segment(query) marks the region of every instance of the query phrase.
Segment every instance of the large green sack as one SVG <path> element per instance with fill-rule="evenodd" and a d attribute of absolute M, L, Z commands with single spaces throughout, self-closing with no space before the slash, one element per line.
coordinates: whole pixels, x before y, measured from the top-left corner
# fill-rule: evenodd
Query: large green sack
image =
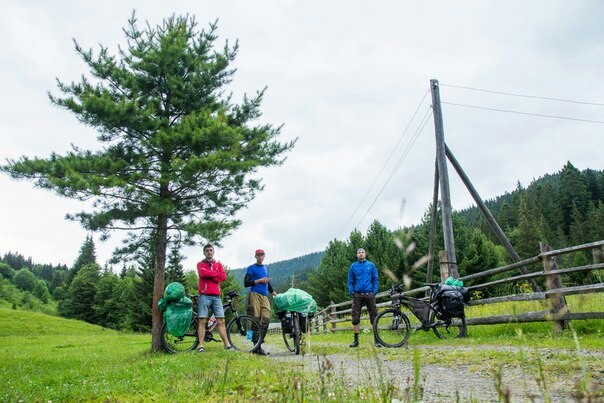
<path fill-rule="evenodd" d="M 301 312 L 309 314 L 314 314 L 317 310 L 317 303 L 310 294 L 302 290 L 294 288 L 291 288 L 283 293 L 279 294 L 273 298 L 276 312 L 289 311 Z"/>
<path fill-rule="evenodd" d="M 192 316 L 192 301 L 187 297 L 183 297 L 179 300 L 175 301 L 169 301 L 164 314 L 164 319 L 169 333 L 176 337 L 183 336 L 191 324 Z"/>
<path fill-rule="evenodd" d="M 171 282 L 166 288 L 164 294 L 164 299 L 168 301 L 177 301 L 185 296 L 185 288 L 181 283 L 177 282 Z"/>

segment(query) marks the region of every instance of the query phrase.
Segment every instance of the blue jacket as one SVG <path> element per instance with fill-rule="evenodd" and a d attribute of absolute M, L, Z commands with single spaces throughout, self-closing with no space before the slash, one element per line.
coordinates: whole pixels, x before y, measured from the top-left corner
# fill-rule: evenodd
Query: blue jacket
<path fill-rule="evenodd" d="M 356 292 L 361 293 L 366 293 L 371 292 L 377 295 L 379 281 L 377 269 L 373 263 L 365 259 L 363 262 L 358 261 L 353 263 L 350 267 L 348 274 L 348 288 L 351 295 Z"/>

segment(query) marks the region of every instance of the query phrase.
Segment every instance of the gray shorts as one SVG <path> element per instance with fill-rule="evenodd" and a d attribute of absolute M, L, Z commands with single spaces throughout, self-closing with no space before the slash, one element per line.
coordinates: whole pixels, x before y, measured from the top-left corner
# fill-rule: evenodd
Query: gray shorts
<path fill-rule="evenodd" d="M 198 317 L 203 318 L 208 318 L 210 308 L 216 318 L 224 318 L 224 311 L 222 303 L 221 298 L 217 296 L 203 295 L 199 295 L 198 302 Z"/>

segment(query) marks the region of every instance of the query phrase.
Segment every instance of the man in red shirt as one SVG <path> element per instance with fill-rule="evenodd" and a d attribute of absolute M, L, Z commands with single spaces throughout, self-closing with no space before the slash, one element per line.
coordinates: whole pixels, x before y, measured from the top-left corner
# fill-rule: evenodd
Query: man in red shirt
<path fill-rule="evenodd" d="M 224 315 L 224 311 L 221 298 L 220 284 L 226 280 L 226 274 L 221 263 L 213 259 L 214 253 L 214 248 L 210 243 L 204 246 L 203 251 L 205 258 L 197 264 L 197 269 L 199 280 L 198 319 L 199 352 L 204 352 L 204 343 L 206 324 L 210 308 L 218 321 L 217 328 L 225 349 L 229 350 L 234 348 L 228 342 L 225 325 Z"/>

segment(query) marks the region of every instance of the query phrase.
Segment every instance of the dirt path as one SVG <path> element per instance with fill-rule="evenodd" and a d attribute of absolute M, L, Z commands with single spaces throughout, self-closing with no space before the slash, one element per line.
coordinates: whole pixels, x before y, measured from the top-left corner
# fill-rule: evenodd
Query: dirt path
<path fill-rule="evenodd" d="M 538 365 L 524 365 L 516 359 L 510 364 L 497 367 L 488 359 L 467 365 L 468 360 L 462 359 L 457 362 L 420 365 L 419 385 L 421 389 L 421 401 L 426 402 L 459 401 L 495 402 L 500 400 L 496 384 L 499 380 L 501 392 L 509 396 L 510 402 L 534 401 L 571 402 L 575 401 L 577 385 L 581 375 L 567 371 L 556 371 L 544 374 L 545 388 L 539 382 Z M 272 345 L 268 348 L 272 352 L 271 359 L 289 363 L 305 370 L 319 373 L 326 377 L 332 376 L 352 387 L 362 384 L 382 390 L 389 385 L 400 392 L 394 395 L 404 396 L 411 392 L 414 380 L 413 351 L 409 349 L 379 349 L 368 357 L 357 354 L 353 351 L 349 354 L 330 354 L 318 356 L 312 353 L 296 356 L 288 351 L 282 346 Z M 512 353 L 521 357 L 521 348 L 506 346 L 475 346 L 473 347 L 455 347 L 455 354 L 461 357 L 465 354 L 476 354 L 478 350 L 481 357 L 495 356 L 502 353 Z M 550 349 L 531 350 L 532 359 L 537 354 L 542 362 L 555 363 L 560 354 L 574 355 L 576 360 L 582 359 L 575 351 L 563 351 Z M 591 401 L 604 402 L 604 372 L 600 371 L 592 387 L 599 390 L 600 396 Z M 420 354 L 438 354 L 439 350 L 451 351 L 451 347 L 429 347 L 421 346 L 417 348 Z M 604 363 L 604 351 L 592 352 L 582 353 L 598 360 Z"/>

